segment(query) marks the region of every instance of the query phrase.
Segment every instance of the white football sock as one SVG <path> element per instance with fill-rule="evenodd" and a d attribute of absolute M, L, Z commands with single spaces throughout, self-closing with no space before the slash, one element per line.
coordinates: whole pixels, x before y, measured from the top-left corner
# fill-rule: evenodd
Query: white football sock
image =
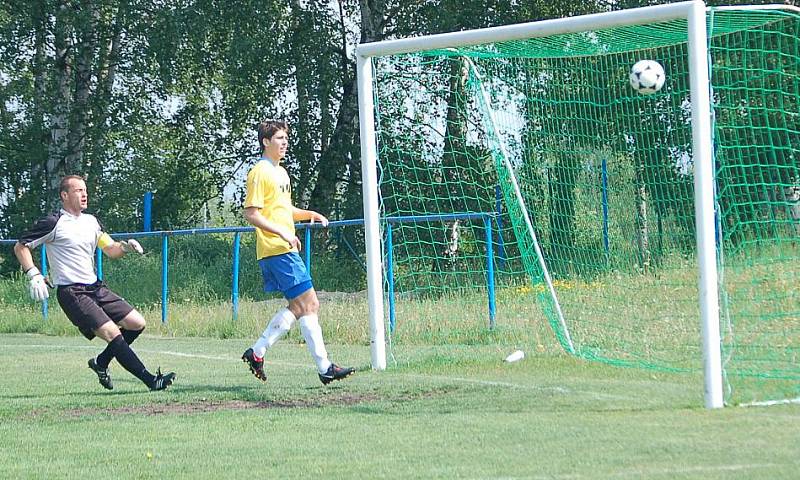
<path fill-rule="evenodd" d="M 332 363 L 328 359 L 328 355 L 323 340 L 321 327 L 318 322 L 318 316 L 315 314 L 300 317 L 299 322 L 302 335 L 305 339 L 308 350 L 317 365 L 319 373 L 326 373 Z"/>
<path fill-rule="evenodd" d="M 292 312 L 285 307 L 275 314 L 262 334 L 252 347 L 255 356 L 262 359 L 267 349 L 276 343 L 290 329 L 296 318 Z"/>

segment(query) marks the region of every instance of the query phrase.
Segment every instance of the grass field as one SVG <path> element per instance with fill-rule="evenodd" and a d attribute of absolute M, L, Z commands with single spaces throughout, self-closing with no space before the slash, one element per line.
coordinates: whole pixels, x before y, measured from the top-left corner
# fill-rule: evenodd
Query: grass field
<path fill-rule="evenodd" d="M 455 292 L 429 297 L 397 296 L 398 329 L 390 337 L 388 371 L 371 372 L 366 300 L 363 292 L 320 292 L 321 321 L 332 360 L 360 369 L 352 378 L 323 388 L 296 328 L 267 355 L 268 383 L 255 381 L 239 357 L 263 329 L 266 319 L 285 301 L 242 298 L 238 320 L 231 320 L 231 305 L 221 297 L 203 295 L 206 284 L 198 280 L 182 282 L 182 294 L 171 297 L 168 322 L 162 324 L 157 300 L 158 282 L 133 273 L 115 272 L 108 282 L 138 300 L 133 302 L 148 318 L 148 330 L 133 346 L 148 366 L 178 372 L 177 384 L 165 392 L 151 392 L 113 362 L 114 391 L 103 390 L 85 362 L 101 350 L 101 342 L 82 339 L 53 300 L 48 321 L 42 321 L 39 306 L 29 303 L 24 279 L 0 282 L 0 478 L 226 479 L 277 478 L 360 478 L 701 479 L 800 479 L 800 403 L 764 407 L 732 407 L 705 410 L 695 304 L 690 294 L 674 287 L 694 280 L 680 267 L 657 279 L 637 275 L 559 283 L 561 299 L 584 319 L 591 337 L 605 341 L 605 334 L 696 367 L 677 374 L 655 369 L 620 368 L 565 355 L 536 299 L 536 288 L 506 285 L 498 289 L 497 327 L 489 330 L 485 292 Z M 797 328 L 793 317 L 776 322 L 777 334 L 763 345 L 796 346 Z M 771 266 L 759 277 L 773 282 L 796 275 L 792 263 Z M 775 398 L 797 398 L 798 382 L 788 377 Z M 507 365 L 501 360 L 517 347 L 526 350 L 525 360 Z M 788 284 L 780 306 L 793 308 L 798 298 Z M 770 385 L 748 380 L 747 388 L 760 394 Z M 208 279 L 224 283 L 223 274 L 209 274 Z M 741 285 L 765 285 L 746 277 Z M 648 301 L 631 301 L 631 291 Z M 600 290 L 614 298 L 605 304 Z M 762 310 L 776 302 L 750 306 Z M 779 360 L 796 367 L 793 358 Z"/>
<path fill-rule="evenodd" d="M 115 363 L 111 365 L 116 389 L 105 392 L 85 363 L 102 345 L 78 337 L 35 334 L 0 334 L 0 478 L 210 478 L 485 478 L 598 479 L 643 478 L 762 479 L 799 478 L 800 405 L 750 408 L 735 407 L 712 411 L 702 408 L 702 380 L 699 376 L 662 374 L 584 362 L 555 352 L 530 352 L 521 363 L 503 364 L 506 352 L 495 345 L 395 346 L 405 361 L 382 373 L 368 370 L 369 346 L 328 345 L 333 360 L 361 368 L 351 379 L 324 387 L 319 383 L 304 346 L 291 337 L 269 352 L 266 383 L 257 382 L 238 358 L 252 339 L 218 339 L 143 335 L 134 345 L 148 366 L 176 370 L 178 382 L 166 392 L 149 392 Z"/>

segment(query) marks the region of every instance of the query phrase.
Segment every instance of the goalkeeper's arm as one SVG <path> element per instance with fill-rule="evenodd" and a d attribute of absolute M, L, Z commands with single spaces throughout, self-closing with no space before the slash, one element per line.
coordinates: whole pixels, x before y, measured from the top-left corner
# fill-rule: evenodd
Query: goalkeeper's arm
<path fill-rule="evenodd" d="M 144 254 L 143 249 L 137 240 L 132 239 L 114 242 L 107 234 L 103 233 L 98 241 L 98 246 L 105 254 L 111 258 L 116 259 L 131 253 Z"/>
<path fill-rule="evenodd" d="M 17 243 L 14 247 L 14 252 L 19 262 L 29 281 L 29 292 L 33 300 L 38 301 L 43 301 L 49 297 L 48 287 L 52 288 L 52 286 L 47 278 L 44 277 L 34 263 L 30 249 L 25 245 L 21 243 Z"/>

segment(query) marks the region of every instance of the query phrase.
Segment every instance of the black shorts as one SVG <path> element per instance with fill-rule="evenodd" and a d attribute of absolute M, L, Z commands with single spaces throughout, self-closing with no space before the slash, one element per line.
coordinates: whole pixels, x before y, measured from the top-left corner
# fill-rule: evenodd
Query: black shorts
<path fill-rule="evenodd" d="M 91 285 L 81 284 L 74 284 L 66 286 L 59 286 L 57 290 L 57 299 L 62 309 L 71 322 L 75 325 L 86 338 L 90 340 L 95 337 L 94 331 L 110 320 L 117 324 L 126 317 L 134 308 L 112 291 L 100 280 Z"/>

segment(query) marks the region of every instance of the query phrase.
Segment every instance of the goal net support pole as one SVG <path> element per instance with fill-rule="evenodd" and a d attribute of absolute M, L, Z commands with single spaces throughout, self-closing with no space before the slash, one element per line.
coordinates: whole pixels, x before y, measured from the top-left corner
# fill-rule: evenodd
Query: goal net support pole
<path fill-rule="evenodd" d="M 481 76 L 474 64 L 469 59 L 465 59 L 477 80 L 476 93 L 487 117 L 486 122 L 497 142 L 504 167 L 507 171 L 513 188 L 514 195 L 521 208 L 520 208 L 528 234 L 531 239 L 542 273 L 547 288 L 554 304 L 554 308 L 564 335 L 564 341 L 566 348 L 570 354 L 575 354 L 575 349 L 569 334 L 569 330 L 564 320 L 564 316 L 558 301 L 551 276 L 548 269 L 534 228 L 532 223 L 512 165 L 497 125 L 489 94 L 482 86 Z"/>

